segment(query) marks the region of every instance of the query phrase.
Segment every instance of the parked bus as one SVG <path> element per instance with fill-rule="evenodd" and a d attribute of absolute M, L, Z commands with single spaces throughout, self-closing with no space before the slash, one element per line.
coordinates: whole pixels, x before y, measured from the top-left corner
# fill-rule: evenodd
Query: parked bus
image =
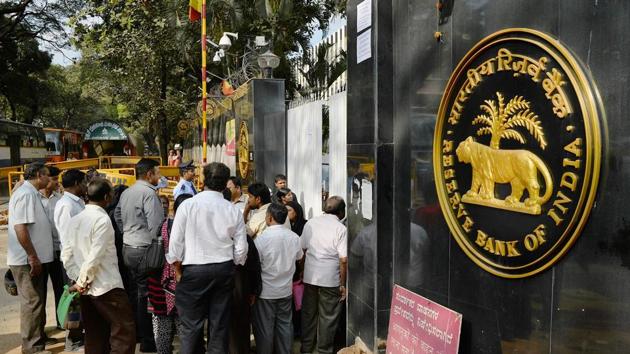
<path fill-rule="evenodd" d="M 46 145 L 44 132 L 42 128 L 37 126 L 0 119 L 0 167 L 14 166 L 18 166 L 38 161 L 46 161 Z"/>
<path fill-rule="evenodd" d="M 46 143 L 46 152 L 47 160 L 53 162 L 59 162 L 69 160 L 79 159 L 82 158 L 82 152 L 83 134 L 76 131 L 51 128 L 44 128 Z"/>

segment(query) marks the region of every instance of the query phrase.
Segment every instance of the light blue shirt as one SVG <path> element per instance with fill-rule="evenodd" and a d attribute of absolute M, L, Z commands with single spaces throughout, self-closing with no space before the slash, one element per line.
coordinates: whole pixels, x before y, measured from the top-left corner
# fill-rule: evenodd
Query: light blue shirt
<path fill-rule="evenodd" d="M 181 177 L 176 187 L 174 188 L 173 193 L 174 199 L 178 199 L 176 198 L 181 194 L 189 194 L 193 195 L 193 196 L 197 194 L 197 192 L 193 185 L 193 183 L 182 178 Z"/>

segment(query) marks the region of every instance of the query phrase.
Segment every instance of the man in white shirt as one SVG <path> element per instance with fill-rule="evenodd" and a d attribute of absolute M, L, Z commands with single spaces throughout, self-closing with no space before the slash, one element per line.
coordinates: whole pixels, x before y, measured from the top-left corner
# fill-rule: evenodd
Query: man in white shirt
<path fill-rule="evenodd" d="M 54 214 L 55 206 L 62 196 L 58 191 L 59 187 L 58 178 L 61 170 L 54 166 L 48 166 L 50 179 L 48 185 L 44 188 L 39 190 L 41 201 L 46 213 L 46 215 L 51 225 L 51 237 L 53 241 L 53 254 L 54 258 L 52 262 L 47 265 L 46 270 L 51 280 L 54 293 L 55 303 L 55 308 L 57 308 L 62 294 L 65 281 L 64 278 L 63 264 L 61 263 L 60 256 L 61 247 L 57 230 L 54 226 Z M 61 326 L 57 317 L 57 327 Z"/>
<path fill-rule="evenodd" d="M 10 198 L 9 205 L 8 245 L 7 263 L 15 280 L 20 298 L 20 328 L 22 343 L 22 353 L 51 353 L 44 350 L 46 338 L 44 328 L 46 317 L 47 276 L 43 265 L 52 262 L 54 258 L 53 251 L 52 228 L 41 200 L 39 189 L 45 188 L 49 182 L 49 170 L 43 163 L 35 162 L 28 166 L 24 175 L 25 181 L 22 186 L 14 191 Z"/>
<path fill-rule="evenodd" d="M 247 229 L 247 234 L 251 236 L 253 240 L 265 230 L 267 226 L 266 221 L 267 209 L 271 203 L 271 194 L 268 187 L 265 184 L 257 182 L 248 186 L 248 201 L 243 213 Z M 283 225 L 290 230 L 291 227 L 288 218 Z"/>
<path fill-rule="evenodd" d="M 112 187 L 109 181 L 101 178 L 95 178 L 88 185 L 88 195 L 89 203 L 82 212 L 72 218 L 67 228 L 61 257 L 69 278 L 76 282 L 72 289 L 80 292 L 81 314 L 85 331 L 85 353 L 119 353 L 134 354 L 136 341 L 135 325 L 129 300 L 123 286 L 122 280 L 118 267 L 118 260 L 116 252 L 114 229 L 105 208 L 112 201 Z"/>
<path fill-rule="evenodd" d="M 316 346 L 320 354 L 333 353 L 334 336 L 337 328 L 342 308 L 342 303 L 346 297 L 347 251 L 347 228 L 340 222 L 345 216 L 345 201 L 340 197 L 334 196 L 327 199 L 324 206 L 324 214 L 311 219 L 305 224 L 301 239 L 302 247 L 306 253 L 303 280 L 305 287 L 302 309 L 302 353 L 312 353 Z"/>
<path fill-rule="evenodd" d="M 168 262 L 175 265 L 178 282 L 176 293 L 176 305 L 182 325 L 181 342 L 181 354 L 191 354 L 195 352 L 196 344 L 203 337 L 204 321 L 208 319 L 208 353 L 228 353 L 228 330 L 231 313 L 229 304 L 232 297 L 234 269 L 235 264 L 243 265 L 246 261 L 248 249 L 245 227 L 241 211 L 229 201 L 224 198 L 222 192 L 226 187 L 230 172 L 229 168 L 221 163 L 212 163 L 204 167 L 204 191 L 183 202 L 179 207 L 173 223 L 167 258 Z"/>
<path fill-rule="evenodd" d="M 267 208 L 266 217 L 267 228 L 254 242 L 258 250 L 261 263 L 263 288 L 260 295 L 253 308 L 253 325 L 257 354 L 290 354 L 293 340 L 292 305 L 292 282 L 296 267 L 296 261 L 302 260 L 303 254 L 299 236 L 283 226 L 288 214 L 288 210 L 285 206 L 273 203 Z"/>
<path fill-rule="evenodd" d="M 58 232 L 61 245 L 63 245 L 66 231 L 71 218 L 81 212 L 86 207 L 83 199 L 86 193 L 87 188 L 86 183 L 86 174 L 76 169 L 72 169 L 65 172 L 62 177 L 62 184 L 64 188 L 63 196 L 58 202 L 54 210 L 54 224 Z"/>
<path fill-rule="evenodd" d="M 195 177 L 195 167 L 192 161 L 187 162 L 179 165 L 180 173 L 180 177 L 179 181 L 177 185 L 173 190 L 173 196 L 175 200 L 179 195 L 184 194 L 196 195 L 197 191 L 194 186 L 193 182 Z"/>
<path fill-rule="evenodd" d="M 87 193 L 86 177 L 85 173 L 75 169 L 72 169 L 65 172 L 62 177 L 62 184 L 64 188 L 64 192 L 62 197 L 57 203 L 54 210 L 53 223 L 53 227 L 57 229 L 61 248 L 63 247 L 65 237 L 68 231 L 68 227 L 72 218 L 84 210 L 85 204 L 83 199 Z M 80 329 L 72 329 L 67 331 L 65 342 L 65 351 L 71 352 L 80 350 L 83 345 L 83 331 Z M 63 273 L 66 283 L 70 283 L 65 271 L 62 266 Z"/>

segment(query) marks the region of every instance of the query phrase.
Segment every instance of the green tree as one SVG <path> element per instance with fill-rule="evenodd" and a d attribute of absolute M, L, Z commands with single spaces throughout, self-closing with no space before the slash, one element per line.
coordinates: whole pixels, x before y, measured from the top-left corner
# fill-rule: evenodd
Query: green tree
<path fill-rule="evenodd" d="M 75 12 L 82 6 L 83 0 L 5 0 L 0 3 L 0 41 L 9 40 L 9 39 L 18 41 L 28 39 L 35 39 L 46 43 L 54 48 L 61 48 L 68 44 L 67 41 L 68 37 L 65 31 L 65 22 L 70 14 Z"/>
<path fill-rule="evenodd" d="M 248 50 L 246 46 L 247 40 L 259 36 L 265 36 L 269 44 L 269 48 L 272 52 L 280 57 L 280 66 L 274 70 L 274 77 L 285 79 L 286 94 L 288 98 L 292 98 L 299 88 L 295 79 L 294 67 L 300 60 L 300 53 L 306 53 L 310 45 L 310 40 L 317 29 L 325 30 L 328 28 L 329 20 L 338 8 L 338 1 L 332 0 L 208 0 L 208 15 L 211 20 L 208 31 L 210 38 L 217 42 L 224 31 L 239 32 L 239 40 L 233 42 L 233 46 L 229 51 L 235 55 L 228 58 L 227 64 L 220 66 L 212 66 L 211 69 L 219 70 L 220 74 L 227 75 L 228 68 L 237 68 L 242 64 L 240 58 Z"/>
<path fill-rule="evenodd" d="M 46 103 L 42 109 L 41 115 L 38 121 L 42 126 L 83 131 L 94 121 L 112 117 L 106 109 L 106 105 L 88 92 L 87 87 L 81 80 L 81 67 L 78 65 L 73 65 L 65 68 L 57 65 L 52 65 L 47 73 L 47 86 L 43 96 Z"/>
<path fill-rule="evenodd" d="M 160 155 L 166 159 L 167 145 L 176 129 L 177 121 L 185 117 L 193 109 L 198 96 L 197 82 L 191 79 L 194 70 L 185 59 L 192 56 L 186 52 L 195 48 L 192 27 L 182 20 L 187 8 L 187 2 L 167 0 L 149 1 L 144 2 L 116 0 L 88 0 L 84 9 L 70 21 L 75 31 L 75 40 L 82 53 L 82 65 L 86 65 L 86 74 L 96 81 L 108 81 L 106 96 L 111 98 L 111 106 L 123 106 L 126 114 L 117 116 L 118 120 L 133 131 L 143 135 L 151 148 L 157 138 Z"/>
<path fill-rule="evenodd" d="M 40 44 L 45 44 L 48 48 L 58 49 L 67 45 L 67 36 L 64 29 L 64 23 L 68 15 L 76 10 L 83 0 L 6 0 L 0 2 L 0 108 L 3 115 L 22 122 L 31 123 L 40 118 L 44 108 L 48 103 L 45 97 L 50 88 L 48 79 L 46 75 L 51 63 L 51 55 L 40 49 Z"/>
<path fill-rule="evenodd" d="M 323 43 L 316 48 L 314 55 L 310 51 L 306 51 L 302 57 L 300 68 L 298 69 L 307 82 L 306 86 L 298 85 L 298 91 L 302 97 L 320 97 L 322 93 L 326 91 L 347 69 L 346 51 L 341 51 L 340 54 L 330 60 L 327 59 L 328 51 L 333 45 L 329 43 Z"/>
<path fill-rule="evenodd" d="M 45 75 L 51 63 L 50 55 L 40 50 L 37 40 L 33 38 L 24 38 L 19 41 L 10 37 L 0 38 L 0 93 L 3 97 L 5 115 L 10 116 L 11 119 L 28 123 L 32 123 L 40 113 L 42 102 L 40 94 L 45 83 Z"/>

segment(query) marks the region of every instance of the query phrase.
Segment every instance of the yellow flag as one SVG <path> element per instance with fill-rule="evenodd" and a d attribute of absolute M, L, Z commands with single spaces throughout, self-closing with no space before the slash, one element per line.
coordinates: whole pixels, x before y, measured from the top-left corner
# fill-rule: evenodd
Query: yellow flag
<path fill-rule="evenodd" d="M 200 0 L 189 0 L 189 19 L 191 22 L 195 22 L 201 18 L 202 6 L 202 1 Z"/>

